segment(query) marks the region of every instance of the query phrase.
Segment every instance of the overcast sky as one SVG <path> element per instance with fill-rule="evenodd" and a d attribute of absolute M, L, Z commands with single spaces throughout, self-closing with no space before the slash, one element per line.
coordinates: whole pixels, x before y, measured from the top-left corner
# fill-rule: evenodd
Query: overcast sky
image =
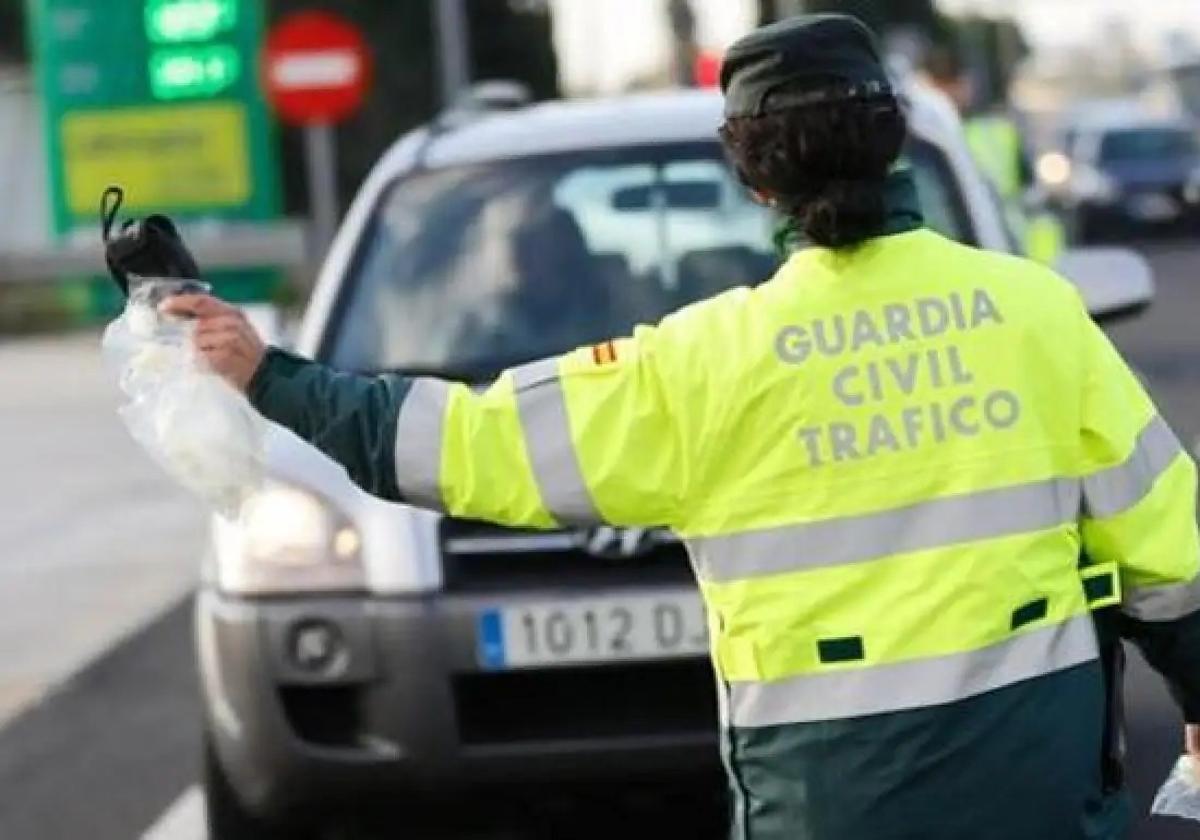
<path fill-rule="evenodd" d="M 1175 29 L 1189 30 L 1195 40 L 1200 42 L 1200 0 L 1078 0 L 938 0 L 947 11 L 969 8 L 990 10 L 996 12 L 1016 9 L 1029 34 L 1037 43 L 1054 46 L 1096 39 L 1107 21 L 1119 20 L 1129 26 L 1137 41 L 1158 44 L 1163 33 Z"/>

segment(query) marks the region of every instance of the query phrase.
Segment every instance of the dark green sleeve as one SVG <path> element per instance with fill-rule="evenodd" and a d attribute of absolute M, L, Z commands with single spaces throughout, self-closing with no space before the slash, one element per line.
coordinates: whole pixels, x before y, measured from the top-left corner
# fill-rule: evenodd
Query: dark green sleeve
<path fill-rule="evenodd" d="M 371 494 L 393 501 L 401 500 L 396 473 L 394 448 L 399 410 L 411 386 L 411 379 L 398 375 L 366 376 L 343 373 L 275 348 L 270 348 L 251 381 L 247 393 L 253 407 L 266 418 L 289 429 L 342 465 L 355 483 Z"/>
<path fill-rule="evenodd" d="M 1186 723 L 1200 723 L 1200 610 L 1178 619 L 1170 621 L 1144 621 L 1125 616 L 1119 617 L 1121 635 L 1135 644 L 1151 666 L 1165 678 L 1172 695 L 1180 707 Z"/>

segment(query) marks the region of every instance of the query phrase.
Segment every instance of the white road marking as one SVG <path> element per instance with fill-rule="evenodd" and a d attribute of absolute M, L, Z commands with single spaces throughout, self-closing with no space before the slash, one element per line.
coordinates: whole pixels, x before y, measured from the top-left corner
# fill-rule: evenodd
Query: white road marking
<path fill-rule="evenodd" d="M 201 789 L 196 785 L 185 791 L 142 836 L 140 840 L 207 840 L 205 813 L 205 801 Z"/>
<path fill-rule="evenodd" d="M 39 701 L 46 693 L 156 617 L 193 587 L 204 545 L 207 517 L 203 506 L 172 486 L 170 480 L 135 444 L 117 416 L 119 389 L 100 359 L 99 335 L 91 334 L 0 341 L 0 637 L 6 641 L 0 668 L 0 724 Z"/>

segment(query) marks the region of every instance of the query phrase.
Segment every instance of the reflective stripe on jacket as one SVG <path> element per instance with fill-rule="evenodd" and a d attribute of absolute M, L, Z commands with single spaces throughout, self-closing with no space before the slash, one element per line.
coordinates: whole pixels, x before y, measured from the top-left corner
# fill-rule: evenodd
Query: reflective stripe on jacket
<path fill-rule="evenodd" d="M 944 814 L 897 805 L 900 789 L 933 804 L 956 790 L 970 761 L 997 773 L 1018 754 L 1031 777 L 1006 780 L 1008 796 L 980 788 L 974 815 L 995 818 L 977 837 L 1032 819 L 1061 838 L 1110 836 L 1080 827 L 1098 814 L 1101 690 L 1091 606 L 1120 601 L 1129 636 L 1148 645 L 1151 661 L 1172 679 L 1189 720 L 1200 714 L 1200 586 L 1195 519 L 1195 467 L 1115 350 L 1090 319 L 1071 284 L 1033 263 L 963 247 L 926 230 L 877 239 L 850 251 L 811 249 L 796 253 L 772 281 L 693 306 L 624 339 L 511 370 L 485 391 L 431 379 L 341 377 L 289 357 L 272 361 L 251 388 L 256 407 L 331 452 L 368 489 L 461 516 L 526 527 L 579 525 L 668 526 L 684 537 L 707 605 L 739 831 L 746 837 L 955 837 Z M 1057 767 L 1071 768 L 1046 812 L 1013 813 L 1011 795 L 1034 796 Z M 343 409 L 330 435 L 331 412 L 313 406 L 322 398 Z M 897 808 L 908 815 L 904 833 L 886 826 Z M 356 414 L 349 392 L 375 416 Z M 395 460 L 380 463 L 390 435 Z"/>
<path fill-rule="evenodd" d="M 1082 544 L 1094 563 L 1118 563 L 1127 612 L 1144 619 L 1174 619 L 1200 606 L 1193 515 L 1195 466 L 1107 339 L 1090 321 L 1071 285 L 1030 263 L 969 249 L 922 230 L 878 241 L 847 257 L 818 249 L 799 252 L 772 282 L 697 305 L 604 350 L 588 348 L 513 370 L 483 393 L 434 380 L 416 380 L 399 413 L 395 451 L 401 495 L 452 514 L 523 526 L 594 524 L 667 525 L 685 537 L 716 625 L 716 656 L 724 674 L 737 682 L 778 681 L 813 674 L 834 686 L 843 674 L 915 662 L 931 676 L 978 671 L 959 655 L 989 647 L 991 657 L 1008 648 L 1022 675 L 1091 659 L 1092 648 L 1071 629 L 1088 610 L 1076 566 Z M 950 683 L 972 693 L 954 678 L 919 681 L 931 692 Z M 845 706 L 801 713 L 801 717 L 842 717 Z M 921 598 L 897 597 L 919 580 Z M 928 672 L 945 655 L 947 671 Z"/>

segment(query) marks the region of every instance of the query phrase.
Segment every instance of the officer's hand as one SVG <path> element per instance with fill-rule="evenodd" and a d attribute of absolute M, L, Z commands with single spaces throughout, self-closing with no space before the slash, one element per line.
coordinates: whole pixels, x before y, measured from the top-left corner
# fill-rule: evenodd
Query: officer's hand
<path fill-rule="evenodd" d="M 211 296 L 205 295 L 179 295 L 168 298 L 158 307 L 163 314 L 195 319 L 194 343 L 196 348 L 211 370 L 224 378 L 237 389 L 244 392 L 262 360 L 266 347 L 254 328 L 239 309 Z"/>
<path fill-rule="evenodd" d="M 1196 724 L 1187 724 L 1185 727 L 1185 748 L 1188 755 L 1196 762 L 1200 762 L 1200 725 Z"/>

